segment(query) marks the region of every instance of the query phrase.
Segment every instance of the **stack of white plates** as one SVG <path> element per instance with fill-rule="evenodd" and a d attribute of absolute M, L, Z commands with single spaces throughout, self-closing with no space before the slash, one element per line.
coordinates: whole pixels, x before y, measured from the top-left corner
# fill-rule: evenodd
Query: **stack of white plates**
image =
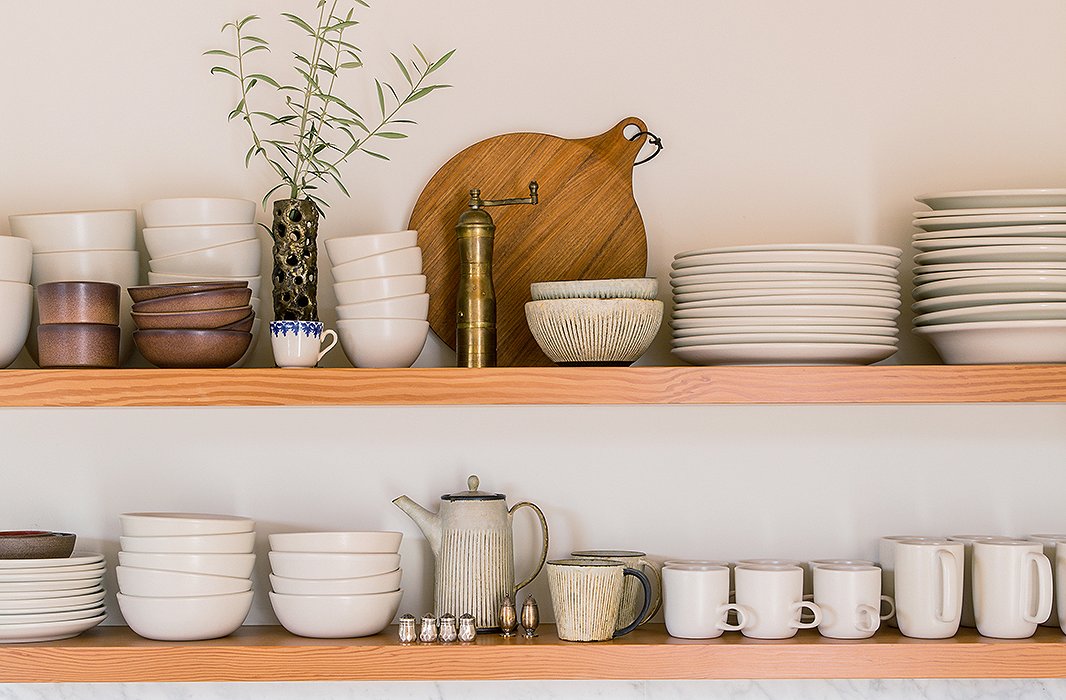
<path fill-rule="evenodd" d="M 103 554 L 75 552 L 71 557 L 63 559 L 30 559 L 0 560 L 0 643 L 23 643 L 55 640 L 73 637 L 99 624 L 105 617 L 103 578 L 106 569 Z"/>
<path fill-rule="evenodd" d="M 945 362 L 953 364 L 1066 362 L 1066 189 L 1027 189 L 954 192 L 925 195 L 916 198 L 933 210 L 915 213 L 914 225 L 923 231 L 914 235 L 915 259 L 915 332 L 928 338 Z"/>
<path fill-rule="evenodd" d="M 888 358 L 897 350 L 900 291 L 897 277 L 901 251 L 893 247 L 851 244 L 781 244 L 710 249 L 684 252 L 675 256 L 671 275 L 674 297 L 672 351 L 679 358 L 696 365 L 806 365 L 869 364 Z"/>

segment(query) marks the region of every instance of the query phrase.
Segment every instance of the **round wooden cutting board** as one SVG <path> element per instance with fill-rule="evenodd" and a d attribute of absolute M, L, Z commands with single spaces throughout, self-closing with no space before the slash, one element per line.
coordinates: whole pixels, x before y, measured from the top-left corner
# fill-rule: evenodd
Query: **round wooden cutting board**
<path fill-rule="evenodd" d="M 516 133 L 492 137 L 462 151 L 441 168 L 425 187 L 414 208 L 409 227 L 418 231 L 430 299 L 429 321 L 434 331 L 454 350 L 459 263 L 455 226 L 468 204 L 470 189 L 479 188 L 486 200 L 528 196 L 528 183 L 538 181 L 540 204 L 488 208 L 497 227 L 492 271 L 497 301 L 498 366 L 535 366 L 552 364 L 538 347 L 527 326 L 524 306 L 530 299 L 530 284 L 539 281 L 644 277 L 647 269 L 647 240 L 643 221 L 633 195 L 632 174 L 635 157 L 647 140 L 628 140 L 623 131 L 632 126 L 646 132 L 643 121 L 631 116 L 600 136 L 574 140 L 536 133 Z"/>

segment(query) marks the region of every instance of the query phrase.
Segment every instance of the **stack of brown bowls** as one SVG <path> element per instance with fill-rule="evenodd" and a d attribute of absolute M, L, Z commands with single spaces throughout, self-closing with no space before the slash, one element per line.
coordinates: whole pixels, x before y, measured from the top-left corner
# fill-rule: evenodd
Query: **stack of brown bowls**
<path fill-rule="evenodd" d="M 120 339 L 119 314 L 121 289 L 119 285 L 105 282 L 63 281 L 41 284 L 37 288 L 38 310 L 40 324 L 37 329 L 39 364 L 42 368 L 117 368 L 120 363 Z"/>
<path fill-rule="evenodd" d="M 162 368 L 222 368 L 242 364 L 251 344 L 255 313 L 250 303 L 251 291 L 246 281 L 156 285 L 129 288 L 133 302 L 132 315 L 136 328 L 134 339 L 139 351 L 150 363 Z"/>

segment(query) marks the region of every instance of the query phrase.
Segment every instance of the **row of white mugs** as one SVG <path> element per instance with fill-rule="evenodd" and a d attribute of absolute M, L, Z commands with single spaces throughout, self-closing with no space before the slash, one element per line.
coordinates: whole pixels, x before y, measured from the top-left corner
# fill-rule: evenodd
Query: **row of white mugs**
<path fill-rule="evenodd" d="M 734 566 L 732 587 L 728 562 L 671 560 L 663 565 L 662 578 L 665 622 L 670 636 L 694 639 L 717 638 L 725 631 L 739 631 L 749 638 L 786 640 L 802 629 L 816 628 L 825 637 L 840 639 L 863 639 L 871 637 L 885 620 L 891 620 L 904 636 L 927 639 L 954 637 L 960 626 L 976 626 L 982 636 L 1009 639 L 1027 638 L 1058 609 L 1058 624 L 1066 631 L 1066 547 L 1056 550 L 1057 536 L 1026 540 L 995 536 L 962 536 L 945 537 L 890 536 L 880 540 L 881 566 L 869 561 L 832 559 L 808 562 L 813 581 L 813 596 L 804 596 L 804 570 L 800 562 L 780 560 L 742 560 Z M 1044 552 L 1050 546 L 1053 559 Z"/>

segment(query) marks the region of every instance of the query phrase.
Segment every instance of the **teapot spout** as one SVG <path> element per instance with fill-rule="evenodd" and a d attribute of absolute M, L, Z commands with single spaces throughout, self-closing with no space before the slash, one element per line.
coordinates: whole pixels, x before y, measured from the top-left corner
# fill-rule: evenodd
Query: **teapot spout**
<path fill-rule="evenodd" d="M 405 495 L 394 499 L 393 503 L 411 518 L 419 527 L 427 539 L 435 556 L 439 554 L 441 539 L 441 519 L 439 513 L 432 513 Z"/>

